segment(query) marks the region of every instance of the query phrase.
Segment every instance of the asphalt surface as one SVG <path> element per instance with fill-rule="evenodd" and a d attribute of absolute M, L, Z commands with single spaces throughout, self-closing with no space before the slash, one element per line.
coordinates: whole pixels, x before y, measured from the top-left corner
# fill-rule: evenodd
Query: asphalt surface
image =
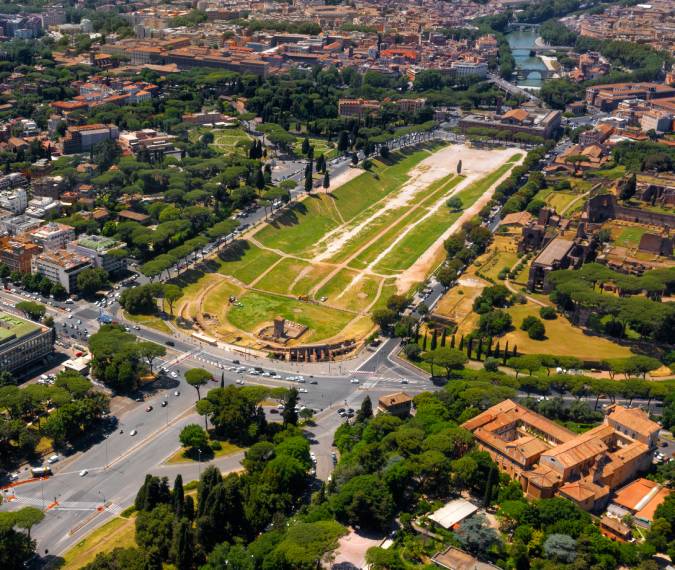
<path fill-rule="evenodd" d="M 46 479 L 23 483 L 5 491 L 4 509 L 14 509 L 29 505 L 47 510 L 45 520 L 33 530 L 32 535 L 37 541 L 39 554 L 51 553 L 40 562 L 44 563 L 53 555 L 61 554 L 95 528 L 131 504 L 147 472 L 172 478 L 181 473 L 185 482 L 197 479 L 201 470 L 210 462 L 225 472 L 240 468 L 241 453 L 208 461 L 179 464 L 165 464 L 166 460 L 180 448 L 177 436 L 187 423 L 203 424 L 203 418 L 193 411 L 197 392 L 183 380 L 186 369 L 198 366 L 210 370 L 218 380 L 202 389 L 202 393 L 219 385 L 222 374 L 226 385 L 240 382 L 268 386 L 294 386 L 308 390 L 301 395 L 300 403 L 315 410 L 316 425 L 306 429 L 317 459 L 316 474 L 319 479 L 326 479 L 333 469 L 332 440 L 335 429 L 345 420 L 336 413 L 339 408 L 358 408 L 367 394 L 376 405 L 379 396 L 404 389 L 412 395 L 433 387 L 427 377 L 414 368 L 399 363 L 390 355 L 398 348 L 399 340 L 387 340 L 374 352 L 365 352 L 354 361 L 326 366 L 266 362 L 266 365 L 211 346 L 200 346 L 188 338 L 171 337 L 150 329 L 141 328 L 132 332 L 142 338 L 163 344 L 170 338 L 175 346 L 167 348 L 167 356 L 154 364 L 169 371 L 158 388 L 144 392 L 141 403 L 124 397 L 117 419 L 118 423 L 106 436 L 93 437 L 86 448 L 60 460 L 52 466 L 54 475 Z M 74 306 L 71 320 L 65 311 L 53 309 L 58 324 L 80 320 L 92 333 L 97 329 L 96 312 L 82 302 Z M 267 372 L 278 372 L 281 379 L 240 374 L 233 370 L 232 359 L 238 359 L 244 367 L 262 366 Z M 306 379 L 302 384 L 285 379 L 299 371 Z M 269 421 L 280 420 L 268 407 L 266 411 Z M 30 477 L 27 467 L 20 472 L 22 481 Z M 150 404 L 153 411 L 145 411 Z"/>

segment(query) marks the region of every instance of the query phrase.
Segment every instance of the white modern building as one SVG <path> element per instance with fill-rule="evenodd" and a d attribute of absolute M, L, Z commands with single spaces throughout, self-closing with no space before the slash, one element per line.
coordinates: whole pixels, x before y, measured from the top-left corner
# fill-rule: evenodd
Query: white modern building
<path fill-rule="evenodd" d="M 11 190 L 7 190 L 0 192 L 0 208 L 10 211 L 15 214 L 22 214 L 26 210 L 28 203 L 28 195 L 25 189 L 21 188 L 16 188 Z"/>
<path fill-rule="evenodd" d="M 32 258 L 32 269 L 33 273 L 38 273 L 46 277 L 51 281 L 56 283 L 60 283 L 68 293 L 74 292 L 77 288 L 77 275 L 81 272 L 93 266 L 91 260 L 87 257 L 79 255 L 64 250 L 46 251 Z"/>
<path fill-rule="evenodd" d="M 76 236 L 74 228 L 68 225 L 55 222 L 51 222 L 30 232 L 30 239 L 35 243 L 39 245 L 46 251 L 54 251 L 64 249 L 69 242 L 74 240 Z"/>

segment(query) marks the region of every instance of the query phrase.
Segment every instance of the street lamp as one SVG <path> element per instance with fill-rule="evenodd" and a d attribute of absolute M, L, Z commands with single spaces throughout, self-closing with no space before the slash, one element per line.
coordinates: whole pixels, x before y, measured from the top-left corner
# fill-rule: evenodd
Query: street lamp
<path fill-rule="evenodd" d="M 198 469 L 199 479 L 201 476 L 201 455 L 202 453 L 201 449 L 198 449 Z"/>

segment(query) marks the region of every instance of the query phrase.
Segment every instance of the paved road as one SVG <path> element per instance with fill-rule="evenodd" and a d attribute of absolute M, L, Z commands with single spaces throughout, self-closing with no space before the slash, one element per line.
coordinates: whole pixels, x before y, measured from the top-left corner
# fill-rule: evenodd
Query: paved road
<path fill-rule="evenodd" d="M 212 371 L 219 378 L 223 373 L 227 385 L 243 379 L 244 383 L 271 386 L 287 386 L 295 384 L 285 379 L 263 378 L 220 368 L 228 359 L 214 347 L 204 349 L 176 340 L 164 365 L 178 377 L 167 379 L 162 388 L 147 393 L 144 402 L 127 401 L 118 419 L 120 423 L 107 438 L 102 436 L 84 451 L 63 459 L 53 466 L 54 476 L 44 480 L 23 484 L 5 492 L 6 499 L 2 509 L 13 509 L 28 505 L 47 509 L 46 519 L 32 531 L 40 552 L 62 553 L 93 529 L 131 504 L 147 471 L 173 479 L 180 472 L 185 481 L 196 479 L 206 462 L 167 465 L 163 462 L 179 448 L 178 433 L 188 423 L 202 423 L 204 419 L 194 413 L 195 390 L 184 382 L 183 375 L 188 368 L 202 366 Z M 429 389 L 431 385 L 425 375 L 416 370 L 397 363 L 390 355 L 398 346 L 398 341 L 388 340 L 366 361 L 341 376 L 316 375 L 312 379 L 305 371 L 307 393 L 301 394 L 301 403 L 318 411 L 316 425 L 308 429 L 308 436 L 313 440 L 312 449 L 317 458 L 317 476 L 325 480 L 332 472 L 332 440 L 335 429 L 344 421 L 337 413 L 339 407 L 358 409 L 365 395 L 370 395 L 375 405 L 381 395 L 403 389 L 413 394 Z M 211 461 L 224 471 L 238 469 L 241 453 Z M 153 331 L 137 331 L 145 338 L 162 339 L 162 335 Z M 272 421 L 279 417 L 268 410 L 268 418 Z M 144 409 L 150 404 L 155 408 L 149 412 Z M 287 371 L 279 370 L 279 374 L 285 378 Z M 350 378 L 359 378 L 359 383 L 352 383 Z M 218 386 L 218 382 L 208 385 L 208 389 Z M 137 430 L 137 435 L 131 437 L 130 430 Z M 86 469 L 89 473 L 80 477 L 80 472 Z M 162 399 L 168 402 L 166 407 L 161 406 Z M 25 469 L 21 478 L 29 477 Z"/>

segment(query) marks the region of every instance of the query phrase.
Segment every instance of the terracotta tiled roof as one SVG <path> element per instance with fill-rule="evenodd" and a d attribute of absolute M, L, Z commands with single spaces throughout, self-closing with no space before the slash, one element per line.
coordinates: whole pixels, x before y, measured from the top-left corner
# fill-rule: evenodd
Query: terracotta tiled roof
<path fill-rule="evenodd" d="M 645 437 L 650 437 L 653 433 L 658 432 L 662 427 L 658 424 L 650 420 L 648 414 L 639 408 L 626 408 L 622 406 L 616 406 L 607 418 L 616 422 Z"/>

